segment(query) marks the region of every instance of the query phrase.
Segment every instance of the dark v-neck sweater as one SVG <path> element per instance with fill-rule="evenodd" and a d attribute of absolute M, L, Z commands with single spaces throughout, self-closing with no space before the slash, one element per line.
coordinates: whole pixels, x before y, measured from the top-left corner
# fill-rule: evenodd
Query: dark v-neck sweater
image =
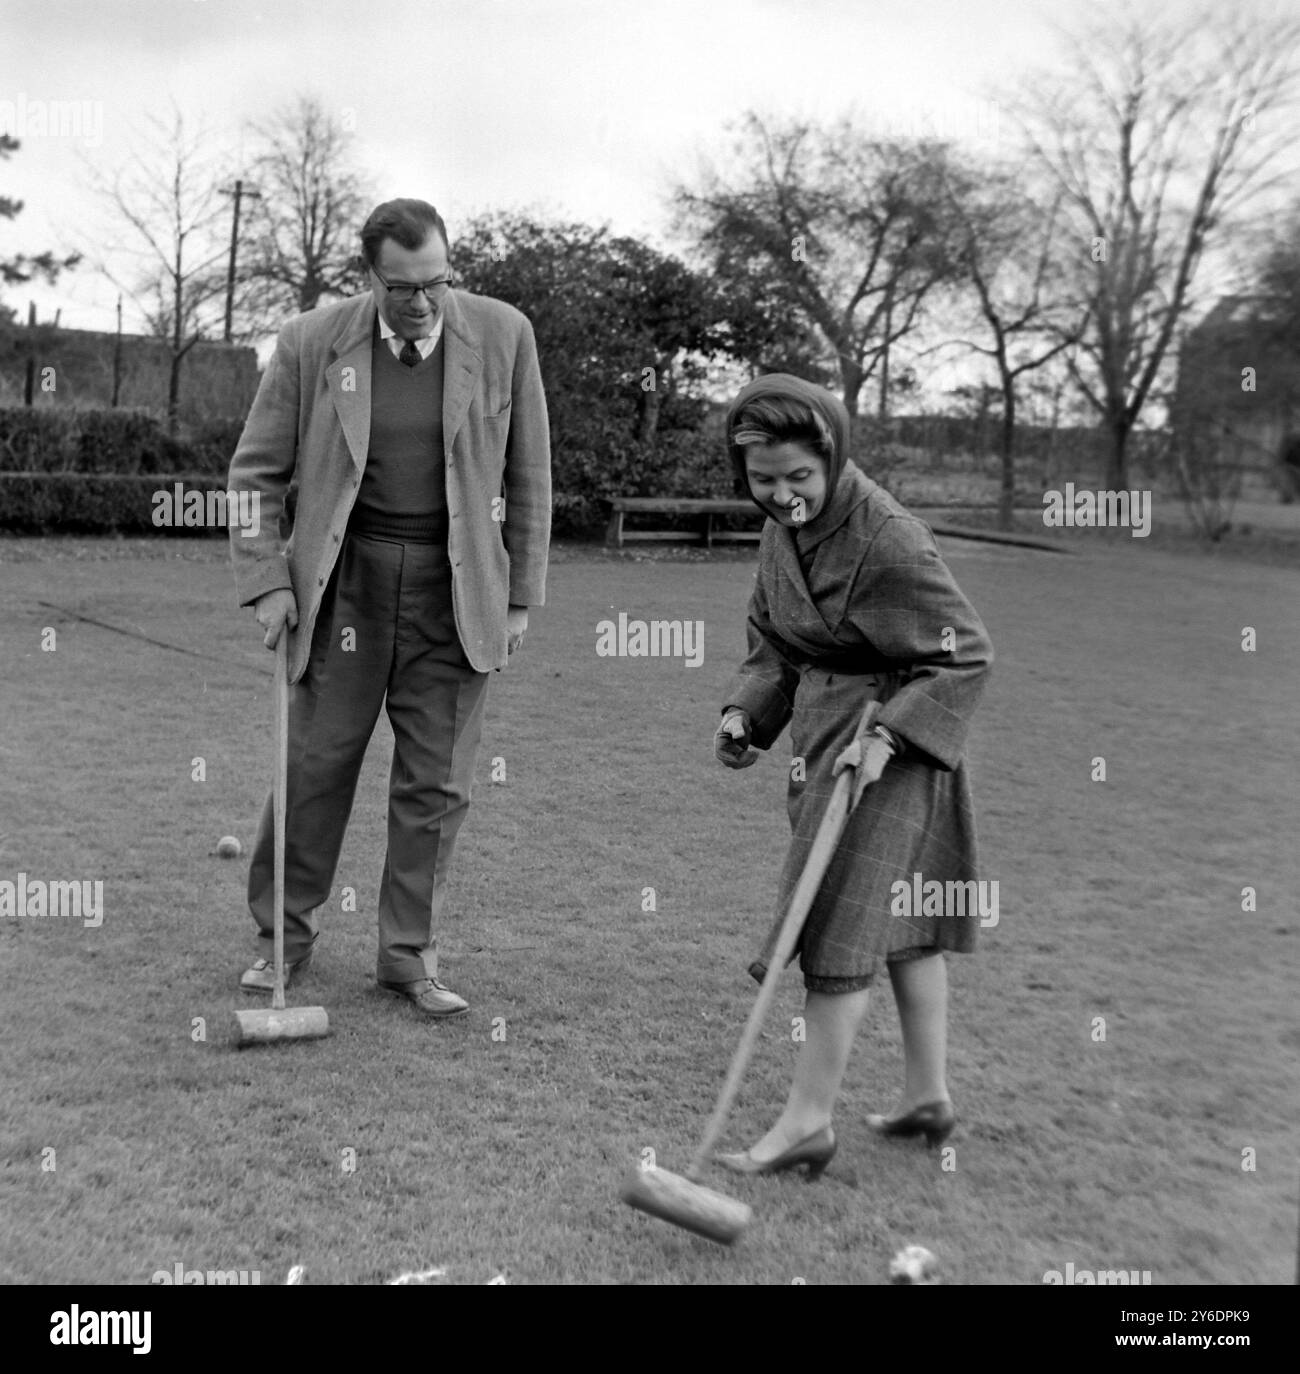
<path fill-rule="evenodd" d="M 372 353 L 372 394 L 370 440 L 366 464 L 349 527 L 351 532 L 412 542 L 446 544 L 448 531 L 442 413 L 445 346 L 441 337 L 430 355 L 411 368 L 399 361 L 376 327 Z"/>

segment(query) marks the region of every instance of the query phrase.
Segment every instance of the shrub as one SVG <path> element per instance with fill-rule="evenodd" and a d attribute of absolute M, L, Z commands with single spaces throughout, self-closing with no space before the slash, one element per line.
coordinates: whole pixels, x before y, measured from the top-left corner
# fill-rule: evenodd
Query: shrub
<path fill-rule="evenodd" d="M 177 530 L 153 525 L 154 494 L 180 480 L 188 488 L 213 486 L 199 474 L 126 476 L 74 473 L 0 474 L 0 527 L 19 534 L 75 533 L 172 534 Z M 181 528 L 181 534 L 226 537 L 225 526 Z"/>
<path fill-rule="evenodd" d="M 80 411 L 76 413 L 78 425 L 76 470 L 85 473 L 109 473 L 126 475 L 171 473 L 189 467 L 185 446 L 167 435 L 157 419 L 147 411 L 122 409 Z"/>
<path fill-rule="evenodd" d="M 571 424 L 565 433 L 556 436 L 552 453 L 553 517 L 556 534 L 578 534 L 592 531 L 608 518 L 610 500 L 622 496 L 730 497 L 735 495 L 731 469 L 716 441 L 697 429 L 662 429 L 653 443 L 644 444 L 629 435 L 626 422 L 596 414 Z"/>
<path fill-rule="evenodd" d="M 40 471 L 45 472 L 69 471 L 75 468 L 77 423 L 78 413 L 71 410 L 29 407 L 1 407 L 0 412 L 0 472 Z"/>
<path fill-rule="evenodd" d="M 184 465 L 194 472 L 206 474 L 225 483 L 233 456 L 244 427 L 243 418 L 225 418 L 206 421 L 191 428 L 188 453 Z"/>

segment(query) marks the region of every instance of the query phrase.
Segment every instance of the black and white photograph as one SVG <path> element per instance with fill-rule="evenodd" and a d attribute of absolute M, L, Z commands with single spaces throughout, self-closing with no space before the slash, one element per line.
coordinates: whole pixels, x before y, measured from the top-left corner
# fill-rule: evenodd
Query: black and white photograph
<path fill-rule="evenodd" d="M 0 1284 L 44 1294 L 12 1327 L 30 1353 L 79 1344 L 171 1359 L 194 1349 L 193 1312 L 214 1326 L 212 1356 L 330 1352 L 326 1299 L 175 1298 L 173 1288 L 369 1288 L 365 1316 L 402 1312 L 379 1287 L 916 1286 L 971 1290 L 946 1312 L 1101 1350 L 1267 1346 L 1282 1287 L 1300 1283 L 1300 758 L 1300 8 L 1291 0 L 718 0 L 391 0 L 3 0 L 0 27 L 0 1037 Z M 975 1299 L 975 1289 L 1093 1288 L 1076 1299 Z"/>

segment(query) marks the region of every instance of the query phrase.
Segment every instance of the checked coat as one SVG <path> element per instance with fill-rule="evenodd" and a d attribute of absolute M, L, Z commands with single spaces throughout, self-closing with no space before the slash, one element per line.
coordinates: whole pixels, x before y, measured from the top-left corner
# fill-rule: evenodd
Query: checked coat
<path fill-rule="evenodd" d="M 881 700 L 878 722 L 899 737 L 904 747 L 852 812 L 796 949 L 807 986 L 815 991 L 848 992 L 868 985 L 893 954 L 932 948 L 969 952 L 974 947 L 978 915 L 892 915 L 895 881 L 963 881 L 976 878 L 976 838 L 963 753 L 969 720 L 984 688 L 994 652 L 985 629 L 940 556 L 930 529 L 851 463 L 844 466 L 823 513 L 801 530 L 769 520 L 762 533 L 757 580 L 748 612 L 748 655 L 722 699 L 749 714 L 752 745 L 768 750 L 789 724 L 793 757 L 804 760 L 804 778 L 792 767 L 787 802 L 793 837 L 782 872 L 776 920 L 750 972 L 761 979 L 829 796 L 835 757 L 854 740 L 866 701 Z"/>

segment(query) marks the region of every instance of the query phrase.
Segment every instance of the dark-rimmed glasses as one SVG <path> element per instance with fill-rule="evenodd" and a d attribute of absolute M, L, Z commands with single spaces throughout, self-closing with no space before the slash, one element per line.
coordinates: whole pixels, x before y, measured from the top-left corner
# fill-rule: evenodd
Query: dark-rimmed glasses
<path fill-rule="evenodd" d="M 422 291 L 431 304 L 435 304 L 453 283 L 454 277 L 450 272 L 444 277 L 417 284 L 402 282 L 390 282 L 381 274 L 377 268 L 371 265 L 371 270 L 394 299 L 401 301 L 409 301 Z"/>

